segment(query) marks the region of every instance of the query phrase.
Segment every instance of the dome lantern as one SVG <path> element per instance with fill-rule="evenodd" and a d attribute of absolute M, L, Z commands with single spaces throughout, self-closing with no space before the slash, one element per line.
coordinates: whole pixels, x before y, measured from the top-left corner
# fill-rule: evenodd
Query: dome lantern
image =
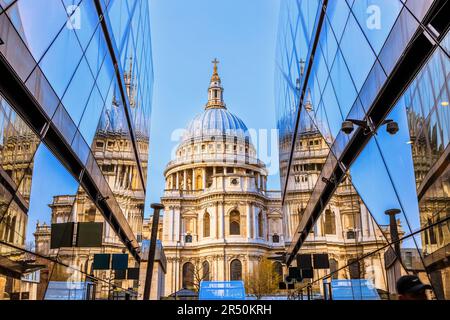
<path fill-rule="evenodd" d="M 208 102 L 205 109 L 222 108 L 227 109 L 223 99 L 223 92 L 224 90 L 221 84 L 221 80 L 218 71 L 218 65 L 220 62 L 215 58 L 212 62 L 214 65 L 213 74 L 211 78 L 210 85 L 208 91 Z"/>
<path fill-rule="evenodd" d="M 210 81 L 208 101 L 204 111 L 198 115 L 189 123 L 183 136 L 182 141 L 191 141 L 191 139 L 202 139 L 217 136 L 225 136 L 242 140 L 251 141 L 249 131 L 244 122 L 238 117 L 227 109 L 225 104 L 223 101 L 223 89 L 217 66 L 219 62 L 216 58 L 212 63 L 214 64 L 213 74 Z"/>

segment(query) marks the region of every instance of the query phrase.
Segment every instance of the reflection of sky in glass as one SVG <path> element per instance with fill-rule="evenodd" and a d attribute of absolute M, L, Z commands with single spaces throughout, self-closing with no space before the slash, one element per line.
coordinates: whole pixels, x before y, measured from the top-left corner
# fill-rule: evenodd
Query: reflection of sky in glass
<path fill-rule="evenodd" d="M 76 195 L 78 184 L 46 146 L 41 143 L 35 154 L 33 173 L 32 177 L 31 196 L 28 215 L 28 225 L 26 238 L 28 242 L 34 239 L 33 234 L 35 230 L 36 221 L 42 222 L 46 222 L 48 226 L 51 222 L 51 209 L 48 205 L 53 202 L 53 197 L 59 195 Z"/>
<path fill-rule="evenodd" d="M 374 85 L 363 85 L 375 61 L 376 56 L 382 48 L 402 8 L 402 3 L 397 0 L 362 0 L 349 3 L 353 11 L 351 13 L 348 6 L 349 2 L 342 3 L 330 2 L 326 12 L 327 17 L 321 32 L 318 51 L 315 57 L 310 81 L 315 122 L 320 124 L 321 133 L 327 133 L 327 126 L 334 138 L 340 133 L 342 121 L 345 117 L 361 118 L 365 115 L 353 113 L 348 114 L 355 101 L 358 91 L 364 104 L 364 108 L 368 107 L 386 78 L 382 69 L 378 66 L 370 79 Z M 414 170 L 409 135 L 405 106 L 399 104 L 388 117 L 398 122 L 401 131 L 392 136 L 386 132 L 386 126 L 382 126 L 376 138 L 372 139 L 352 166 L 351 171 L 354 184 L 379 224 L 388 225 L 389 219 L 383 212 L 388 209 L 397 208 L 402 210 L 401 220 L 403 229 L 407 233 L 420 227 Z M 303 43 L 308 43 L 308 38 L 299 41 L 294 37 L 290 40 L 291 30 L 303 24 L 295 24 L 295 15 L 302 16 L 303 12 L 299 12 L 288 5 L 281 8 L 290 12 L 280 16 L 280 25 L 278 62 L 284 72 L 291 71 L 289 56 L 294 47 L 289 41 L 298 42 L 297 47 Z M 290 107 L 289 100 L 280 96 L 277 116 L 284 117 Z M 279 80 L 288 81 L 296 75 L 290 75 Z M 335 49 L 338 42 L 341 49 Z M 284 88 L 281 83 L 277 88 Z"/>
<path fill-rule="evenodd" d="M 62 1 L 46 0 L 19 0 L 16 5 L 18 12 L 17 20 L 13 21 L 16 27 L 21 26 L 23 33 L 22 37 L 23 37 L 35 59 L 38 61 L 42 56 L 64 24 L 67 22 L 67 15 L 61 2 Z"/>
<path fill-rule="evenodd" d="M 419 213 L 415 183 L 414 168 L 412 158 L 411 146 L 406 143 L 410 140 L 405 108 L 403 104 L 399 104 L 391 113 L 388 118 L 398 122 L 400 131 L 395 135 L 388 134 L 383 125 L 378 131 L 378 135 L 369 142 L 351 168 L 352 180 L 358 192 L 379 225 L 389 225 L 389 218 L 384 212 L 389 209 L 398 208 L 403 212 L 396 217 L 401 220 L 401 227 L 406 235 L 420 228 Z"/>
<path fill-rule="evenodd" d="M 384 126 L 378 130 L 377 140 L 379 141 L 379 146 L 387 164 L 387 168 L 390 174 L 400 201 L 402 208 L 406 215 L 409 223 L 412 230 L 416 230 L 420 226 L 419 219 L 419 210 L 418 206 L 415 182 L 414 166 L 412 156 L 411 145 L 407 143 L 410 139 L 405 105 L 400 102 L 393 110 L 388 117 L 399 124 L 399 131 L 396 135 L 391 135 L 386 131 Z"/>
<path fill-rule="evenodd" d="M 375 53 L 379 53 L 399 13 L 402 8 L 402 4 L 397 0 L 359 0 L 353 2 L 352 10 L 358 22 L 363 29 L 365 35 L 368 39 Z M 381 17 L 379 25 L 376 20 L 377 17 Z"/>

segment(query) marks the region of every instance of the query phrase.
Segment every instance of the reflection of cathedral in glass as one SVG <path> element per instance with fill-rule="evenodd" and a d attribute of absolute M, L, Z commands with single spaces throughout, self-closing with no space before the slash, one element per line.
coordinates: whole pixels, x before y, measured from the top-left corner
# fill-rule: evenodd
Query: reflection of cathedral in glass
<path fill-rule="evenodd" d="M 367 259 L 358 261 L 359 258 L 377 249 L 386 244 L 387 226 L 378 226 L 352 185 L 351 176 L 347 175 L 346 179 L 340 184 L 336 192 L 319 218 L 300 251 L 300 254 L 328 254 L 330 265 L 329 271 L 325 270 L 316 270 L 318 278 L 323 277 L 328 273 L 332 273 L 332 279 L 357 279 L 370 278 L 375 287 L 381 290 L 386 290 L 384 264 L 384 259 L 382 254 L 375 255 Z M 305 109 L 302 113 L 300 131 L 297 135 L 284 205 L 284 213 L 286 246 L 288 247 L 302 220 L 304 210 L 310 198 L 330 151 L 327 141 L 310 118 Z M 280 176 L 286 176 L 290 146 L 292 139 L 291 135 L 280 136 Z M 313 289 L 322 292 L 321 286 L 316 283 Z"/>
<path fill-rule="evenodd" d="M 0 135 L 0 178 L 1 182 L 0 201 L 0 240 L 13 245 L 19 248 L 29 248 L 29 246 L 25 241 L 25 236 L 28 219 L 28 215 L 31 187 L 31 181 L 33 169 L 33 156 L 39 144 L 39 139 L 17 115 L 4 99 L 0 95 L 0 128 L 2 128 Z M 30 284 L 23 283 L 7 278 L 0 277 L 0 299 L 2 294 L 5 290 L 12 291 L 17 290 L 30 291 Z M 11 261 L 26 261 L 26 257 L 23 252 L 5 246 L 1 246 L 0 251 L 2 259 Z"/>
<path fill-rule="evenodd" d="M 135 275 L 140 258 L 149 138 L 149 129 L 153 79 L 153 70 L 148 3 L 144 1 L 110 1 L 95 5 L 89 1 L 81 1 L 72 13 L 67 12 L 65 3 L 50 0 L 45 7 L 35 1 L 16 1 L 0 6 L 2 21 L 1 52 L 2 84 L 0 100 L 0 299 L 80 299 L 137 297 L 138 280 L 129 280 L 129 274 L 117 273 L 117 269 L 94 270 L 93 263 L 96 254 L 128 253 L 128 267 Z M 89 15 L 89 27 L 77 28 L 67 14 L 76 15 L 78 10 Z M 125 26 L 119 32 L 114 26 L 118 23 Z M 95 241 L 90 241 L 92 233 L 96 234 Z M 87 235 L 85 243 L 79 234 Z M 59 236 L 64 236 L 66 241 L 60 241 Z M 51 18 L 41 19 L 50 14 Z"/>
<path fill-rule="evenodd" d="M 123 107 L 114 86 L 112 104 L 106 105 L 102 113 L 92 145 L 92 151 L 105 179 L 126 219 L 131 229 L 140 243 L 142 239 L 142 230 L 145 196 L 138 170 L 136 158 Z M 96 205 L 86 194 L 80 187 L 76 195 L 60 195 L 54 196 L 53 202 L 49 205 L 52 212 L 51 223 L 78 222 L 103 222 L 103 243 L 101 248 L 77 248 L 75 252 L 73 248 L 62 248 L 58 250 L 49 249 L 50 229 L 46 223 L 37 225 L 35 234 L 36 251 L 43 254 L 57 255 L 64 262 L 88 273 L 92 273 L 93 253 L 122 253 L 123 245 L 109 224 L 105 222 Z M 146 173 L 148 158 L 147 154 L 149 141 L 148 132 L 143 126 L 135 127 L 139 152 L 142 167 Z M 134 83 L 135 79 L 132 74 L 131 62 L 130 69 L 125 75 L 125 82 L 132 112 L 135 108 Z M 52 276 L 55 281 L 65 281 L 72 275 L 63 272 Z M 130 257 L 130 267 L 135 264 L 134 260 Z M 105 273 L 110 271 L 100 271 Z"/>

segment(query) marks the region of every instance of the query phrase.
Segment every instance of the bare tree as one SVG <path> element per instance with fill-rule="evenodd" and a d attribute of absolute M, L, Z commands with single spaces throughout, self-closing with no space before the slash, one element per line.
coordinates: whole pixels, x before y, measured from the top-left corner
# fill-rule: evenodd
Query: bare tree
<path fill-rule="evenodd" d="M 194 281 L 193 286 L 195 291 L 198 292 L 199 292 L 200 288 L 200 282 L 209 278 L 209 270 L 205 270 L 207 271 L 205 273 L 204 267 L 200 264 L 196 264 L 194 267 Z"/>
<path fill-rule="evenodd" d="M 203 265 L 197 263 L 195 264 L 191 263 L 186 275 L 187 276 L 185 280 L 183 280 L 183 285 L 185 288 L 194 290 L 197 292 L 199 292 L 201 282 L 209 277 L 209 270 L 204 270 L 204 269 Z"/>

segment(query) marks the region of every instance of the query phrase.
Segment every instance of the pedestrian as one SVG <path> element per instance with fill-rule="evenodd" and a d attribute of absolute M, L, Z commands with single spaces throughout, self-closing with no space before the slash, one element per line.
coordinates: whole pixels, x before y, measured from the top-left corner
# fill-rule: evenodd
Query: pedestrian
<path fill-rule="evenodd" d="M 426 295 L 426 290 L 430 290 L 433 288 L 429 285 L 426 285 L 422 283 L 420 279 L 415 275 L 406 275 L 399 278 L 396 285 L 398 296 L 399 294 L 399 300 L 428 300 L 427 293 Z"/>

